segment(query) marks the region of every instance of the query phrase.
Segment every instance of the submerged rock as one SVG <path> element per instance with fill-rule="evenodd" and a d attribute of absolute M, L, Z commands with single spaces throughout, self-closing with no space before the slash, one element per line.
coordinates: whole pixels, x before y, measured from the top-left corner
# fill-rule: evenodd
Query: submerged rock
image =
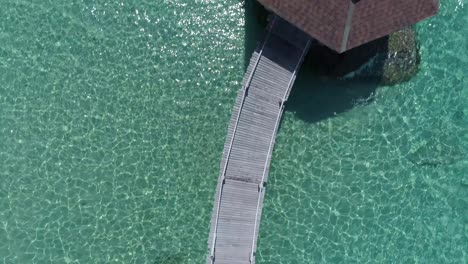
<path fill-rule="evenodd" d="M 407 28 L 371 42 L 341 54 L 335 52 L 324 46 L 316 46 L 312 48 L 309 54 L 309 59 L 306 61 L 316 74 L 338 79 L 369 80 L 377 81 L 382 84 L 391 85 L 409 80 L 413 76 L 417 73 L 420 61 L 418 44 L 414 28 Z"/>
<path fill-rule="evenodd" d="M 157 259 L 156 263 L 161 264 L 178 264 L 183 263 L 185 262 L 183 256 L 180 256 L 182 255 L 176 253 L 175 255 L 166 255 L 162 256 L 158 259 Z"/>
<path fill-rule="evenodd" d="M 415 29 L 408 28 L 390 35 L 388 39 L 388 49 L 387 56 L 382 56 L 383 64 L 382 77 L 381 81 L 386 84 L 395 84 L 401 82 L 407 81 L 418 72 L 420 60 L 419 49 L 417 42 Z"/>
<path fill-rule="evenodd" d="M 431 132 L 428 134 L 432 134 L 428 139 L 423 141 L 424 143 L 422 144 L 416 149 L 408 153 L 407 157 L 409 161 L 418 166 L 436 167 L 441 166 L 447 165 L 451 165 L 460 161 L 465 158 L 465 154 L 463 150 L 460 146 L 459 138 L 453 136 L 447 133 L 435 133 Z"/>

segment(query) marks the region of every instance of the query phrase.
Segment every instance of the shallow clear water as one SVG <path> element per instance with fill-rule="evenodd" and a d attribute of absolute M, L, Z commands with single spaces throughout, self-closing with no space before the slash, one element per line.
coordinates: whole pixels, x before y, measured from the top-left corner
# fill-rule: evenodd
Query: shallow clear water
<path fill-rule="evenodd" d="M 244 8 L 239 1 L 94 1 L 76 0 L 69 4 L 56 1 L 2 1 L 0 12 L 0 182 L 0 260 L 9 263 L 204 263 L 212 204 L 218 173 L 218 167 L 231 108 L 242 77 L 251 42 L 246 35 Z M 361 100 L 355 96 L 360 87 L 312 79 L 305 66 L 294 89 L 280 129 L 274 154 L 260 233 L 258 263 L 466 263 L 468 258 L 468 29 L 468 3 L 464 0 L 442 1 L 441 14 L 418 25 L 422 60 L 420 72 L 409 82 L 391 87 L 376 87 L 372 100 Z M 338 104 L 350 98 L 354 106 L 344 110 Z"/>

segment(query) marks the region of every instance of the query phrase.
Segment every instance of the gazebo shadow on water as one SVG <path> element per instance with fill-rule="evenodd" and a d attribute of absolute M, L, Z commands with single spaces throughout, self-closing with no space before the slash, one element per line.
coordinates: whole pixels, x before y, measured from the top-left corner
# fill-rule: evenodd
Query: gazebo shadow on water
<path fill-rule="evenodd" d="M 338 76 L 343 76 L 357 69 L 372 58 L 379 52 L 384 52 L 389 39 L 385 37 L 339 55 L 325 46 L 316 45 L 312 47 L 303 64 L 290 95 L 285 110 L 293 112 L 300 118 L 308 122 L 317 122 L 338 115 L 351 109 L 357 104 L 361 105 L 371 102 L 380 81 L 379 77 L 364 79 L 339 79 Z M 245 9 L 245 52 L 244 68 L 246 69 L 252 54 L 264 36 L 267 23 L 268 13 L 257 1 L 246 0 L 244 3 Z M 383 64 L 376 63 L 371 68 L 377 72 L 382 72 Z"/>

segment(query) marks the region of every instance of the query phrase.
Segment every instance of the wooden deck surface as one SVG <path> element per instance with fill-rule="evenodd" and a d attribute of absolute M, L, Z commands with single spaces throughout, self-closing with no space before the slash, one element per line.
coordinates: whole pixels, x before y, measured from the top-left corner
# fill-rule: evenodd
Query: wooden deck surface
<path fill-rule="evenodd" d="M 208 245 L 209 249 L 207 263 L 217 263 L 238 264 L 255 263 L 255 254 L 265 188 L 268 177 L 270 161 L 276 134 L 284 107 L 298 70 L 309 47 L 311 41 L 307 35 L 282 19 L 275 17 L 267 28 L 267 32 L 264 40 L 253 54 L 246 72 L 242 88 L 239 92 L 233 109 L 221 163 L 221 170 L 216 191 Z"/>

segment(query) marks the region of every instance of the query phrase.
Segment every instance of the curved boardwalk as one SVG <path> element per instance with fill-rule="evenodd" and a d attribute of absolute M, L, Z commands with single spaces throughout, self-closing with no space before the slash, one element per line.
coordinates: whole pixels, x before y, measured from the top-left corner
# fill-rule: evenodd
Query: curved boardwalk
<path fill-rule="evenodd" d="M 216 192 L 210 234 L 208 243 L 209 249 L 207 263 L 220 263 L 236 264 L 255 263 L 256 245 L 260 221 L 262 206 L 269 169 L 270 161 L 276 134 L 284 107 L 298 70 L 310 45 L 310 39 L 306 34 L 279 18 L 274 18 L 268 27 L 267 34 L 264 41 L 253 54 L 245 76 L 243 86 L 238 95 L 233 109 L 221 163 L 221 171 Z"/>

